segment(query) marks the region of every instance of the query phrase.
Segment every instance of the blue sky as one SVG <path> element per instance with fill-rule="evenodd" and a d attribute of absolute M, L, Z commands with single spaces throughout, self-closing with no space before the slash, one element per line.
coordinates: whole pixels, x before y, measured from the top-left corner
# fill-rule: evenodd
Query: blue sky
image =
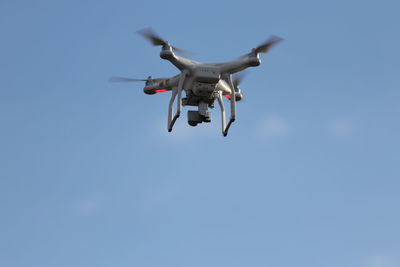
<path fill-rule="evenodd" d="M 239 3 L 224 1 L 18 1 L 2 0 L 0 4 L 0 75 L 1 79 L 0 94 L 0 266 L 15 267 L 113 266 L 236 267 L 240 266 L 390 267 L 400 267 L 399 153 L 400 47 L 398 1 L 244 1 Z M 108 76 L 153 77 L 171 76 L 179 73 L 171 64 L 159 58 L 159 48 L 152 47 L 134 32 L 149 26 L 177 46 L 198 52 L 195 60 L 209 62 L 229 60 L 248 52 L 272 34 L 283 37 L 285 41 L 262 57 L 262 66 L 252 69 L 241 86 L 246 100 L 238 105 L 238 116 L 226 139 L 220 134 L 219 109 L 212 110 L 213 122 L 193 128 L 186 124 L 186 110 L 171 134 L 166 131 L 167 94 L 143 95 L 142 84 L 108 84 Z"/>

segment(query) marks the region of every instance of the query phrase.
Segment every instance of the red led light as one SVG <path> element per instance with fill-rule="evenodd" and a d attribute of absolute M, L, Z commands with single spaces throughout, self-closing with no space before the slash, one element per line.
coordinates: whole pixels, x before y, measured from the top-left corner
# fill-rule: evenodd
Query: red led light
<path fill-rule="evenodd" d="M 166 92 L 169 90 L 165 89 L 159 89 L 154 91 L 157 93 L 161 93 Z"/>
<path fill-rule="evenodd" d="M 231 95 L 223 95 L 227 98 L 230 99 L 231 97 Z"/>

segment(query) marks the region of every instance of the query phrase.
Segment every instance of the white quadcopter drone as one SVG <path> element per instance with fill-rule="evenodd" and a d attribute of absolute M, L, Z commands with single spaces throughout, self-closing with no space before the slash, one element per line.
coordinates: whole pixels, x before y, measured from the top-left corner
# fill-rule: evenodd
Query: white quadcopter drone
<path fill-rule="evenodd" d="M 153 94 L 171 91 L 172 93 L 168 108 L 168 117 L 167 130 L 171 132 L 175 122 L 180 115 L 183 106 L 197 106 L 199 110 L 188 110 L 188 125 L 195 126 L 203 122 L 211 122 L 210 114 L 207 108 L 214 108 L 214 100 L 218 101 L 221 111 L 222 132 L 223 136 L 227 136 L 231 124 L 235 121 L 236 111 L 236 102 L 242 100 L 243 96 L 238 86 L 242 77 L 240 76 L 233 78 L 232 74 L 240 72 L 249 67 L 259 66 L 261 63 L 259 56 L 260 53 L 267 53 L 271 48 L 283 39 L 273 36 L 269 38 L 266 42 L 251 50 L 251 52 L 231 61 L 220 63 L 204 63 L 198 62 L 176 55 L 176 54 L 184 54 L 185 50 L 180 49 L 173 46 L 168 42 L 162 39 L 149 28 L 137 32 L 147 39 L 155 46 L 162 46 L 160 54 L 161 58 L 169 61 L 181 71 L 181 73 L 171 78 L 160 78 L 154 79 L 150 76 L 146 79 L 138 79 L 119 77 L 114 77 L 110 78 L 110 82 L 120 82 L 145 81 L 144 93 L 152 95 Z M 230 103 L 230 120 L 226 125 L 225 110 L 223 100 L 223 96 L 229 99 Z M 177 97 L 177 110 L 173 116 L 173 105 Z M 182 98 L 182 91 L 185 91 L 186 97 Z"/>

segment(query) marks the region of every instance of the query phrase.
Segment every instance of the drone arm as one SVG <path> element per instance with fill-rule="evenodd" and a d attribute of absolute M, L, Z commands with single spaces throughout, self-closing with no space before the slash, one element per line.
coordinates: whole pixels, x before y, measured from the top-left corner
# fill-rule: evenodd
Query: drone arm
<path fill-rule="evenodd" d="M 176 67 L 180 70 L 188 69 L 190 67 L 191 63 L 191 61 L 185 58 L 175 55 L 175 53 L 173 52 L 171 47 L 166 47 L 164 48 L 163 48 L 160 54 L 160 56 L 161 58 L 169 61 Z"/>
<path fill-rule="evenodd" d="M 227 73 L 232 74 L 243 70 L 249 67 L 253 67 L 258 66 L 262 63 L 261 62 L 257 54 L 251 55 L 253 54 L 247 54 L 243 56 L 231 61 L 223 63 L 221 63 L 221 69 L 222 73 Z"/>

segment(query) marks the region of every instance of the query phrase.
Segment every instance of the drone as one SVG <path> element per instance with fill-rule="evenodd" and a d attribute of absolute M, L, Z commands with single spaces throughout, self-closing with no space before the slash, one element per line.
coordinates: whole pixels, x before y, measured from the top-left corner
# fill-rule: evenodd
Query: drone
<path fill-rule="evenodd" d="M 151 95 L 166 92 L 172 92 L 168 107 L 168 115 L 167 126 L 168 132 L 171 132 L 176 121 L 180 116 L 183 106 L 192 106 L 197 107 L 197 110 L 188 110 L 188 124 L 192 127 L 204 122 L 207 123 L 211 122 L 209 108 L 214 108 L 214 103 L 217 99 L 221 112 L 221 116 L 222 132 L 223 136 L 227 136 L 229 128 L 236 118 L 236 102 L 243 100 L 243 95 L 239 86 L 243 76 L 238 73 L 250 67 L 255 67 L 261 64 L 259 54 L 266 53 L 274 46 L 284 39 L 272 35 L 267 41 L 252 49 L 251 52 L 230 61 L 219 63 L 203 63 L 194 61 L 183 56 L 188 54 L 188 51 L 173 46 L 167 41 L 163 39 L 150 28 L 146 28 L 138 31 L 138 33 L 148 40 L 155 46 L 161 46 L 160 58 L 167 60 L 173 64 L 181 72 L 177 75 L 169 78 L 153 78 L 150 76 L 146 79 L 138 79 L 122 77 L 111 77 L 110 82 L 133 82 L 140 81 L 145 82 L 144 93 Z M 225 105 L 224 107 L 223 97 L 227 98 L 230 103 L 230 119 L 226 125 Z M 173 107 L 176 99 L 176 113 Z M 185 91 L 185 97 L 182 96 L 182 91 Z"/>

